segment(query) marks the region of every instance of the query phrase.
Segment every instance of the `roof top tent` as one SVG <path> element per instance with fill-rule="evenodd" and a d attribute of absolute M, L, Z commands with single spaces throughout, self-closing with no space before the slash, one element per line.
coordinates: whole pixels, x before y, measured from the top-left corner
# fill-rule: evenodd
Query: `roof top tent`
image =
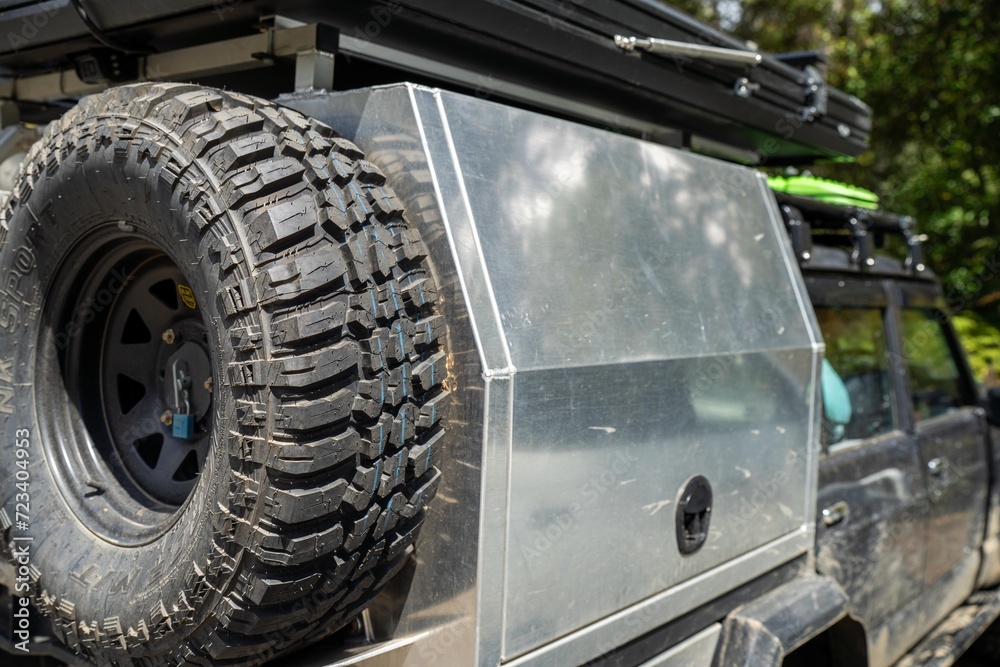
<path fill-rule="evenodd" d="M 824 86 L 814 72 L 747 51 L 747 46 L 668 8 L 643 0 L 579 4 L 531 0 L 357 2 L 180 0 L 171 4 L 90 1 L 83 21 L 79 2 L 55 0 L 44 3 L 9 2 L 0 19 L 3 34 L 37 26 L 30 40 L 0 53 L 0 63 L 13 77 L 0 85 L 25 118 L 52 118 L 74 96 L 136 78 L 188 79 L 268 96 L 291 92 L 278 101 L 333 126 L 380 166 L 427 244 L 446 322 L 451 406 L 441 489 L 422 529 L 417 556 L 372 608 L 365 632 L 377 643 L 349 650 L 330 644 L 313 646 L 296 664 L 532 666 L 637 663 L 662 655 L 659 664 L 708 664 L 722 631 L 718 619 L 805 571 L 814 536 L 818 386 L 822 342 L 773 193 L 751 164 L 792 164 L 855 155 L 865 148 L 871 119 L 862 102 Z M 729 162 L 694 153 L 725 154 Z"/>
<path fill-rule="evenodd" d="M 180 0 L 168 3 L 123 3 L 105 0 L 52 0 L 37 2 L 9 0 L 0 3 L 0 69 L 15 77 L 6 83 L 5 98 L 20 101 L 24 118 L 45 118 L 65 107 L 66 99 L 103 85 L 140 78 L 197 80 L 272 97 L 289 89 L 296 56 L 313 51 L 336 54 L 334 87 L 342 89 L 404 80 L 447 87 L 673 145 L 753 164 L 783 165 L 856 155 L 867 147 L 871 110 L 856 98 L 825 86 L 809 54 L 755 57 L 743 43 L 654 0 L 627 0 L 592 3 L 556 0 L 487 0 L 461 3 L 444 0 L 332 3 L 321 0 Z M 304 41 L 288 31 L 302 24 L 317 26 Z M 224 49 L 212 51 L 203 47 L 226 42 Z"/>

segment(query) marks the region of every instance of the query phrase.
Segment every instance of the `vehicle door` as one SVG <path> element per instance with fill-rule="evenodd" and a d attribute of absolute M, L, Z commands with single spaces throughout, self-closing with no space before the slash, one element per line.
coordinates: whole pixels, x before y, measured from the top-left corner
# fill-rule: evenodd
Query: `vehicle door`
<path fill-rule="evenodd" d="M 923 579 L 925 591 L 931 600 L 949 608 L 960 602 L 972 591 L 979 564 L 979 555 L 986 520 L 988 485 L 987 425 L 984 410 L 977 406 L 977 394 L 962 351 L 934 284 L 901 283 L 899 289 L 901 307 L 899 311 L 901 356 L 907 380 L 907 409 L 911 414 L 912 428 L 928 490 L 929 504 L 927 552 Z"/>
<path fill-rule="evenodd" d="M 822 453 L 819 470 L 817 546 L 817 568 L 838 581 L 850 598 L 852 614 L 866 625 L 872 637 L 894 614 L 921 594 L 924 571 L 927 509 L 925 479 L 913 439 L 900 425 L 901 404 L 888 344 L 895 326 L 889 304 L 886 282 L 857 276 L 833 277 L 807 277 L 807 283 L 826 346 L 823 380 Z"/>

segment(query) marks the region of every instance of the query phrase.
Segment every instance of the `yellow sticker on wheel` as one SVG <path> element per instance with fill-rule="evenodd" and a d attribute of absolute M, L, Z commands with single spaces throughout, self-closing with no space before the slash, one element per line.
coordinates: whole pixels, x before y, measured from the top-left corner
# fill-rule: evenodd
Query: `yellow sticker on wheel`
<path fill-rule="evenodd" d="M 193 291 L 188 285 L 178 284 L 177 288 L 181 299 L 185 306 L 186 306 L 190 309 L 197 309 L 197 303 Z"/>

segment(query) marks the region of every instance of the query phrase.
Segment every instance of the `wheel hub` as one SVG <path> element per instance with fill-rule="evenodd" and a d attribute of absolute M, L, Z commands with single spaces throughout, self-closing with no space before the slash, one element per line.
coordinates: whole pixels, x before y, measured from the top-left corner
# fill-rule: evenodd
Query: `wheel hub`
<path fill-rule="evenodd" d="M 72 243 L 57 266 L 44 302 L 46 326 L 41 331 L 36 369 L 38 382 L 53 389 L 38 394 L 38 408 L 46 455 L 63 498 L 84 525 L 111 544 L 145 545 L 167 531 L 182 514 L 181 510 L 196 493 L 199 478 L 211 467 L 210 446 L 218 422 L 213 395 L 214 350 L 219 343 L 207 325 L 195 291 L 171 253 L 135 225 L 111 221 L 98 225 Z"/>
<path fill-rule="evenodd" d="M 101 378 L 103 405 L 109 439 L 127 472 L 143 491 L 159 501 L 171 505 L 179 505 L 187 498 L 203 465 L 209 443 L 212 369 L 207 344 L 207 334 L 200 311 L 180 295 L 187 287 L 179 270 L 164 256 L 136 267 L 118 298 L 112 305 L 104 332 Z M 186 430 L 176 428 L 182 423 L 189 425 Z"/>

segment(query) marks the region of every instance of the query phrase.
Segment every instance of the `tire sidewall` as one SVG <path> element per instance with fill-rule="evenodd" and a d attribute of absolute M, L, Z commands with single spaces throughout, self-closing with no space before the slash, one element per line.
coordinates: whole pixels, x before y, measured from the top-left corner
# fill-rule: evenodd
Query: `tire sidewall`
<path fill-rule="evenodd" d="M 13 522 L 17 493 L 13 447 L 16 434 L 29 432 L 29 528 L 20 532 L 15 525 L 7 535 L 29 536 L 32 589 L 36 605 L 49 615 L 67 643 L 85 651 L 89 642 L 126 649 L 133 655 L 167 651 L 210 613 L 220 590 L 226 588 L 227 561 L 239 556 L 215 549 L 215 534 L 235 527 L 218 525 L 236 484 L 227 449 L 233 398 L 223 382 L 216 382 L 212 442 L 201 477 L 173 525 L 147 545 L 126 547 L 110 544 L 83 525 L 64 498 L 47 459 L 37 399 L 39 392 L 51 392 L 47 405 L 65 404 L 64 387 L 39 386 L 36 359 L 52 349 L 39 349 L 40 336 L 48 323 L 44 304 L 60 264 L 77 241 L 102 224 L 121 219 L 174 256 L 206 313 L 216 378 L 221 378 L 232 351 L 220 336 L 221 301 L 217 289 L 207 289 L 218 270 L 196 238 L 190 240 L 190 212 L 155 171 L 154 162 L 116 155 L 113 143 L 97 146 L 92 142 L 85 158 L 69 153 L 54 170 L 32 162 L 40 153 L 33 150 L 13 203 L 5 210 L 6 238 L 0 241 L 0 275 L 4 275 L 4 291 L 0 298 L 0 328 L 14 344 L 3 346 L 0 389 L 14 394 L 0 415 L 2 442 L 10 450 L 0 453 L 5 468 L 0 485 L 0 505 Z M 176 143 L 164 142 L 166 150 L 178 153 L 178 161 L 192 161 Z M 189 169 L 190 176 L 211 183 L 194 163 Z M 75 130 L 102 123 L 99 117 L 84 120 Z"/>

